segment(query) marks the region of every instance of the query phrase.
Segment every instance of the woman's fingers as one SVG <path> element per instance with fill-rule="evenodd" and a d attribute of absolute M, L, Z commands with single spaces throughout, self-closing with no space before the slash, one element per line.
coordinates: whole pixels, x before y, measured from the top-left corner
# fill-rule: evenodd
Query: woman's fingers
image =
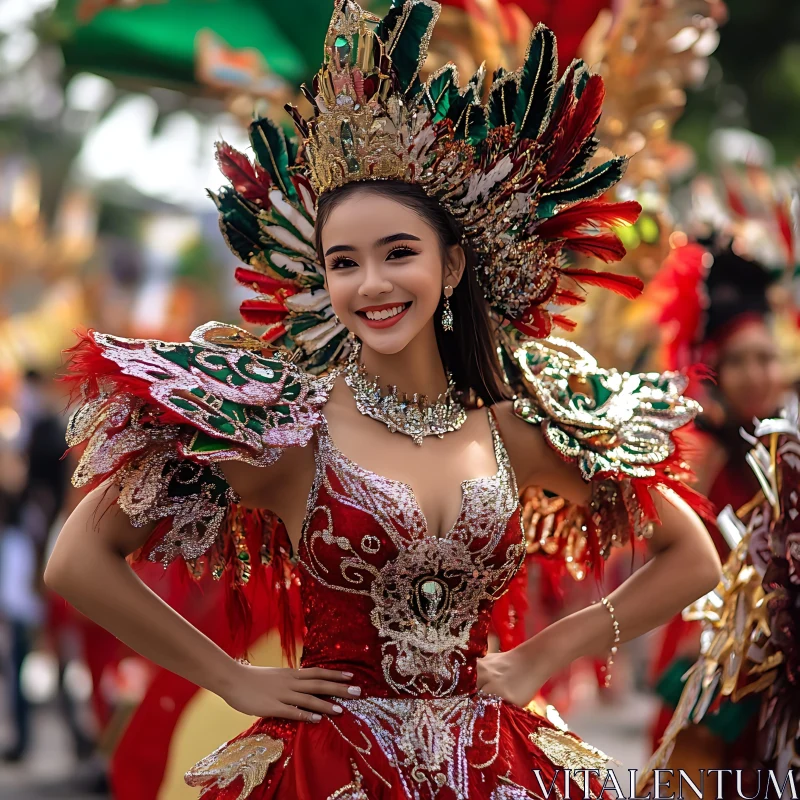
<path fill-rule="evenodd" d="M 269 715 L 270 717 L 287 719 L 295 721 L 316 723 L 322 721 L 322 715 L 318 713 L 291 705 L 285 704 L 281 704 L 279 708 L 273 713 Z"/>
<path fill-rule="evenodd" d="M 328 681 L 320 680 L 308 680 L 301 683 L 294 687 L 295 691 L 317 695 L 324 695 L 347 698 L 358 697 L 361 693 L 360 687 Z"/>
<path fill-rule="evenodd" d="M 318 668 L 302 668 L 295 671 L 297 678 L 301 680 L 314 680 L 318 681 L 323 680 L 329 681 L 344 682 L 351 680 L 354 673 Z"/>
<path fill-rule="evenodd" d="M 304 694 L 300 692 L 291 692 L 284 702 L 289 704 L 298 706 L 300 708 L 310 710 L 314 712 L 330 715 L 340 715 L 343 711 L 342 706 L 321 699 L 310 694 Z"/>

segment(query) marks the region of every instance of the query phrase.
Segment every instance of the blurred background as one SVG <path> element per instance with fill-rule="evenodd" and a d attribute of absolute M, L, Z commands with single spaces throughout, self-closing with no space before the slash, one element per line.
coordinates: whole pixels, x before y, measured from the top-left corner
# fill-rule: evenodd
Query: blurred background
<path fill-rule="evenodd" d="M 62 460 L 68 398 L 56 378 L 77 329 L 96 328 L 120 335 L 184 340 L 194 326 L 211 319 L 236 322 L 244 291 L 232 278 L 236 263 L 218 232 L 216 209 L 205 191 L 220 186 L 213 145 L 221 138 L 244 151 L 253 110 L 283 119 L 282 104 L 298 100 L 297 86 L 318 68 L 318 47 L 330 17 L 332 0 L 0 0 L 0 798 L 103 797 L 143 800 L 194 797 L 181 781 L 183 770 L 248 724 L 221 701 L 158 672 L 45 590 L 39 577 L 54 533 L 79 498 L 69 486 L 70 456 Z M 714 340 L 716 359 L 729 343 L 709 333 L 708 311 L 715 286 L 738 293 L 739 307 L 766 320 L 766 337 L 735 340 L 739 349 L 708 401 L 709 429 L 714 438 L 699 462 L 706 492 L 729 500 L 739 467 L 736 430 L 741 422 L 772 411 L 800 373 L 798 324 L 798 161 L 800 151 L 800 4 L 776 0 L 445 0 L 427 68 L 454 60 L 466 76 L 485 60 L 488 68 L 520 64 L 533 26 L 541 20 L 556 31 L 562 67 L 579 55 L 607 78 L 607 102 L 600 130 L 601 146 L 634 156 L 618 196 L 641 201 L 643 217 L 621 233 L 629 251 L 622 268 L 649 284 L 642 300 L 593 299 L 580 311 L 575 339 L 597 355 L 602 365 L 628 369 L 687 367 L 688 350 Z M 603 688 L 597 664 L 578 664 L 544 692 L 576 731 L 632 769 L 644 764 L 668 689 L 657 680 L 672 663 L 696 650 L 696 634 L 676 624 L 625 647 L 610 689 Z M 593 597 L 594 586 L 542 570 L 531 584 L 531 630 Z M 710 282 L 707 254 L 728 247 L 754 267 Z M 623 553 L 612 562 L 607 581 L 622 580 L 631 564 Z M 260 652 L 265 664 L 277 656 L 274 641 L 265 641 Z M 389 3 L 365 3 L 380 13 Z"/>

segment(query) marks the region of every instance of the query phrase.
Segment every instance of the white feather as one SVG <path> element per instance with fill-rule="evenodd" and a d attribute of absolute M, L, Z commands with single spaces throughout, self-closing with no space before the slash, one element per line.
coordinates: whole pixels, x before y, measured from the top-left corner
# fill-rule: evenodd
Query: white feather
<path fill-rule="evenodd" d="M 261 222 L 261 229 L 280 244 L 312 260 L 316 260 L 316 253 L 308 244 L 302 241 L 284 228 L 276 225 L 268 225 Z"/>
<path fill-rule="evenodd" d="M 465 205 L 471 205 L 485 198 L 497 184 L 504 180 L 509 174 L 513 168 L 513 163 L 510 156 L 506 155 L 488 172 L 483 174 L 477 173 L 471 176 L 467 193 L 460 202 Z"/>
<path fill-rule="evenodd" d="M 513 217 L 528 213 L 530 206 L 531 193 L 518 193 L 513 196 L 510 206 L 507 211 L 507 215 Z"/>
<path fill-rule="evenodd" d="M 274 208 L 282 214 L 299 232 L 304 238 L 307 243 L 311 244 L 314 239 L 314 226 L 305 218 L 303 214 L 287 202 L 282 192 L 275 190 L 269 191 L 269 198 Z"/>
<path fill-rule="evenodd" d="M 290 257 L 278 252 L 272 251 L 269 255 L 269 260 L 274 266 L 285 269 L 295 274 L 300 275 L 310 271 L 308 263 L 290 258 Z"/>
<path fill-rule="evenodd" d="M 294 311 L 319 311 L 330 306 L 330 300 L 329 293 L 323 289 L 312 293 L 308 291 L 299 293 L 287 298 L 285 303 L 288 308 Z"/>
<path fill-rule="evenodd" d="M 312 219 L 316 220 L 316 209 L 312 195 L 308 188 L 305 184 L 301 183 L 299 185 L 299 191 L 302 203 L 305 209 L 312 218 Z"/>
<path fill-rule="evenodd" d="M 306 330 L 294 336 L 295 341 L 300 344 L 311 350 L 319 349 L 339 333 L 344 330 L 344 326 L 336 318 L 332 318 L 320 324 Z"/>

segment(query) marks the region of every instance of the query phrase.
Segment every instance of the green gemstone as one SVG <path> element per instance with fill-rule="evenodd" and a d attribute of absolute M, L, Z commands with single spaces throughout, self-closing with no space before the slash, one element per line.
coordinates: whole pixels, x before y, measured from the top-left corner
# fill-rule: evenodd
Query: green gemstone
<path fill-rule="evenodd" d="M 250 556 L 248 552 L 246 551 L 241 551 L 238 555 L 239 560 L 245 562 L 249 562 L 250 560 Z"/>
<path fill-rule="evenodd" d="M 338 36 L 335 41 L 334 45 L 338 53 L 340 62 L 345 62 L 348 58 L 351 52 L 351 46 L 348 40 L 342 36 Z"/>

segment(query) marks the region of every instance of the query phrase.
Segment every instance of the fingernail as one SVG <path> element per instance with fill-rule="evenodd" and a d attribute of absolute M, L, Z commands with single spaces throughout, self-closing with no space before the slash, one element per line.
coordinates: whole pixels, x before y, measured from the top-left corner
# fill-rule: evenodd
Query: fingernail
<path fill-rule="evenodd" d="M 359 696 L 361 693 L 361 687 L 355 686 L 350 686 L 352 687 L 348 687 L 348 693 L 352 695 Z"/>
<path fill-rule="evenodd" d="M 311 718 L 313 722 L 319 722 L 322 720 L 322 716 L 320 714 L 314 713 Z"/>
<path fill-rule="evenodd" d="M 347 678 L 345 679 L 349 679 L 353 678 L 354 674 L 351 672 L 342 672 L 343 677 Z"/>
<path fill-rule="evenodd" d="M 343 708 L 341 706 L 337 705 L 333 705 L 332 710 L 336 713 L 338 714 L 343 712 Z"/>

